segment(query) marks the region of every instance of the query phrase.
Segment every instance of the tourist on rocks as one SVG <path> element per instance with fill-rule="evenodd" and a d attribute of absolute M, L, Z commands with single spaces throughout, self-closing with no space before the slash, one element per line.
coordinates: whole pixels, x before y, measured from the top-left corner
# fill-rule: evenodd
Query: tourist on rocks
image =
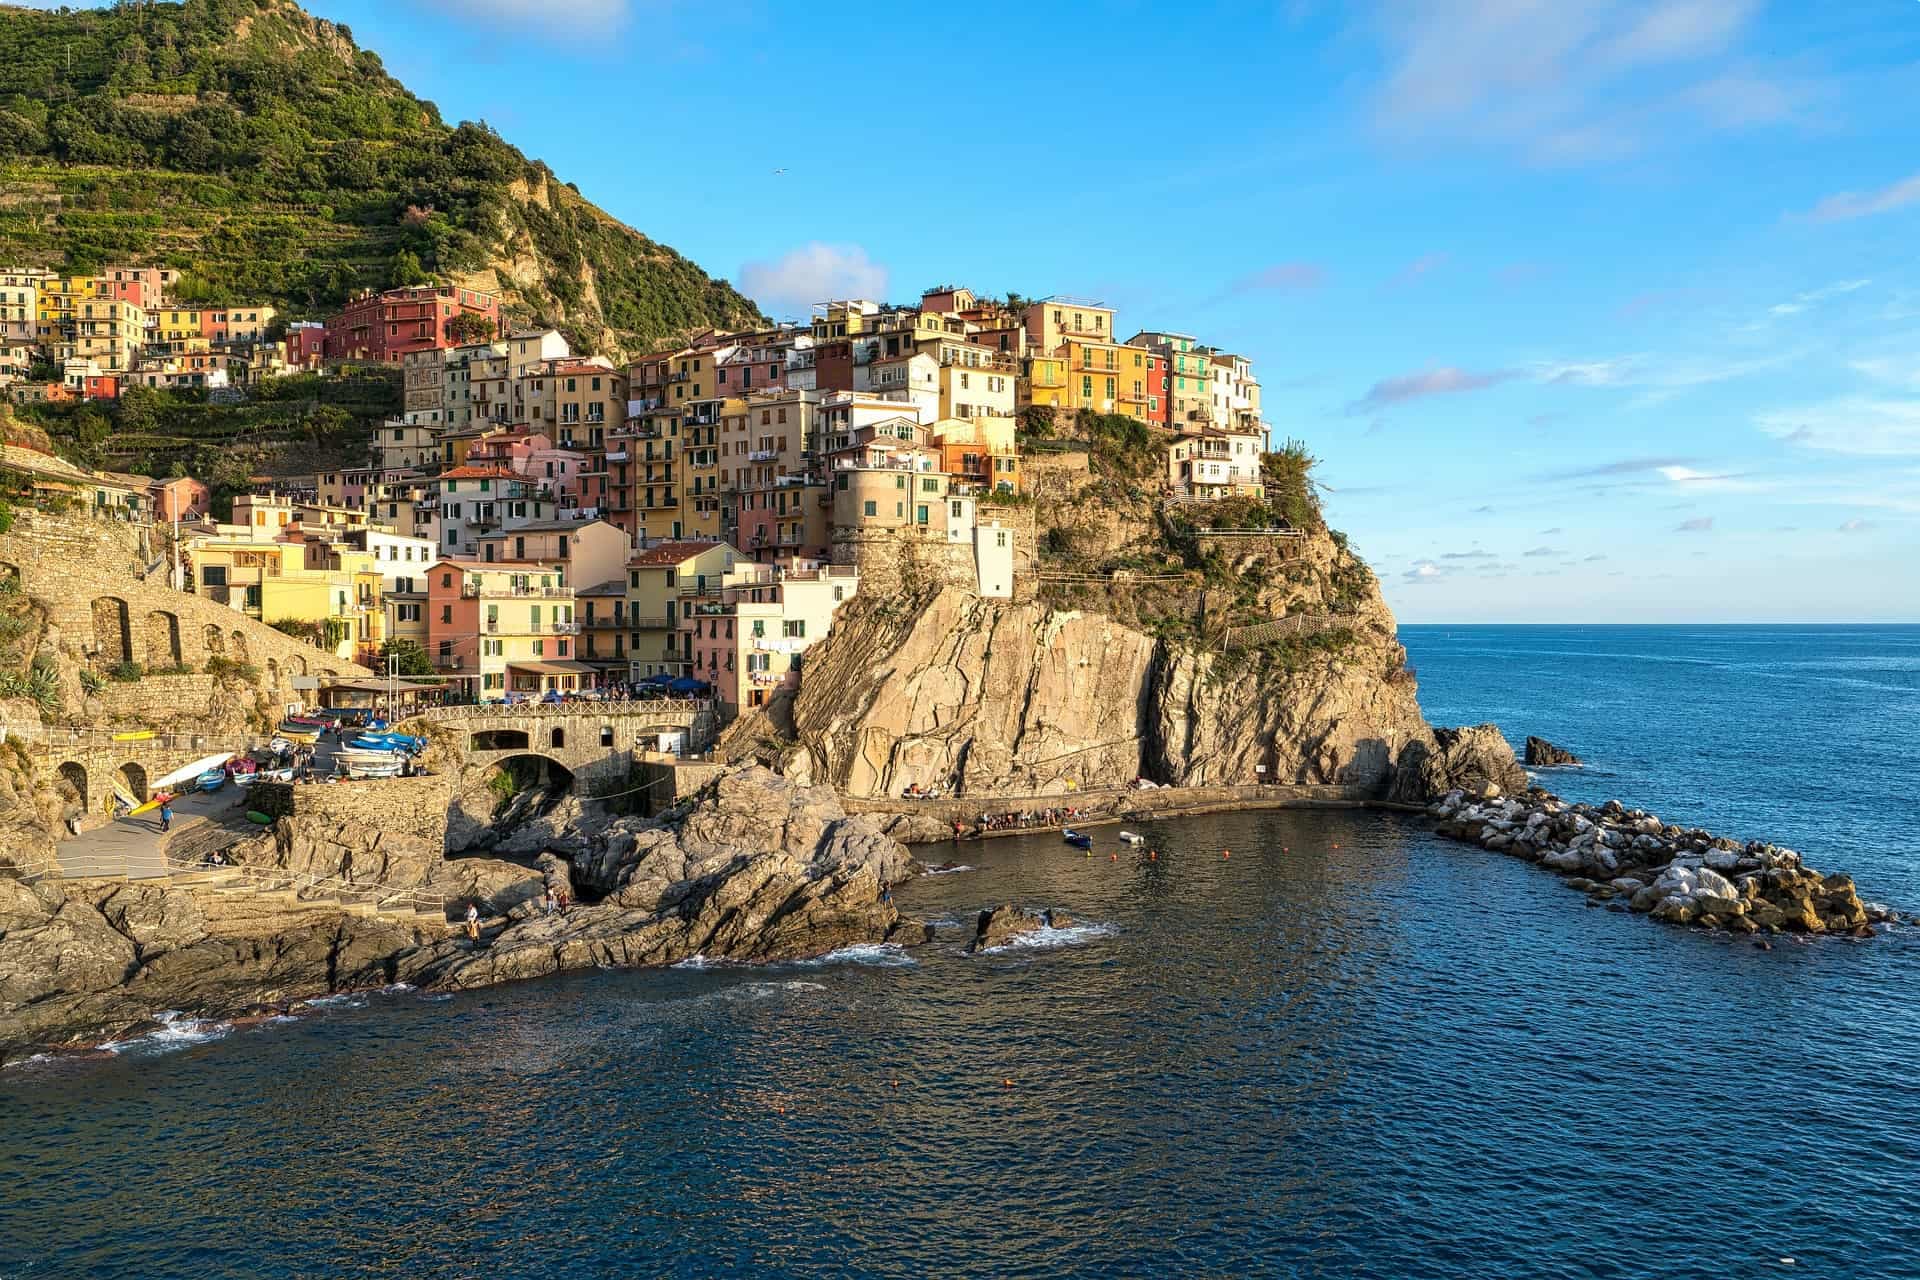
<path fill-rule="evenodd" d="M 556 897 L 559 911 L 561 915 L 567 914 L 571 904 L 570 891 L 563 885 L 556 888 Z"/>
<path fill-rule="evenodd" d="M 470 941 L 477 942 L 479 938 L 479 926 L 480 914 L 478 908 L 477 901 L 470 901 L 465 916 L 465 928 L 466 934 Z"/>
<path fill-rule="evenodd" d="M 553 915 L 557 909 L 558 901 L 556 890 L 552 884 L 548 884 L 545 889 L 544 896 L 544 909 L 547 916 Z"/>

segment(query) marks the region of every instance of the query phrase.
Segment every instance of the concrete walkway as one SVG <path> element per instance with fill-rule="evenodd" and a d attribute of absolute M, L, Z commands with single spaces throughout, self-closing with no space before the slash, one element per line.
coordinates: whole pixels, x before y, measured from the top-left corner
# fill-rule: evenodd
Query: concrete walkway
<path fill-rule="evenodd" d="M 168 845 L 192 832 L 212 825 L 229 826 L 236 821 L 245 824 L 244 790 L 230 784 L 215 793 L 198 792 L 176 798 L 171 832 L 163 836 L 157 808 L 135 816 L 118 819 L 60 842 L 56 852 L 61 874 L 67 878 L 111 877 L 122 876 L 137 880 L 168 875 L 166 852 Z"/>

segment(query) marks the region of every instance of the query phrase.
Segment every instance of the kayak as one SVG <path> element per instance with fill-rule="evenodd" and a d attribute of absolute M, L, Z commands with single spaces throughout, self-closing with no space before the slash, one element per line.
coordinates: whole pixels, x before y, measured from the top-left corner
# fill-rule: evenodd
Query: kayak
<path fill-rule="evenodd" d="M 130 731 L 113 734 L 111 740 L 117 742 L 126 742 L 152 740 L 157 734 L 151 730 L 143 730 L 141 731 Z"/>
<path fill-rule="evenodd" d="M 271 825 L 273 820 L 268 814 L 255 810 L 249 810 L 246 815 L 248 820 L 259 825 Z"/>
<path fill-rule="evenodd" d="M 135 816 L 158 808 L 174 799 L 173 794 L 161 792 L 156 794 L 149 800 L 132 808 L 128 816 Z"/>
<path fill-rule="evenodd" d="M 294 743 L 309 745 L 317 743 L 320 735 L 318 729 L 283 722 L 276 729 L 277 736 Z"/>
<path fill-rule="evenodd" d="M 233 757 L 234 753 L 222 752 L 203 757 L 164 775 L 151 783 L 152 789 L 156 791 L 183 786 L 189 782 L 211 772 L 218 771 Z"/>

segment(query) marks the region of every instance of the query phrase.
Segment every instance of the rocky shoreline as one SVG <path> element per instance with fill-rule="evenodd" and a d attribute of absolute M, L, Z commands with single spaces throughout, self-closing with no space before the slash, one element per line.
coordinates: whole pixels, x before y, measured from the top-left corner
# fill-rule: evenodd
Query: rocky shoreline
<path fill-rule="evenodd" d="M 461 890 L 447 905 L 455 918 L 476 901 L 484 919 L 477 946 L 452 925 L 424 926 L 344 911 L 337 904 L 297 902 L 187 884 L 0 880 L 0 1063 L 44 1052 L 83 1052 L 125 1037 L 165 1029 L 168 1016 L 240 1022 L 272 1016 L 304 1000 L 404 983 L 428 991 L 459 990 L 580 969 L 669 965 L 696 958 L 752 963 L 808 958 L 857 944 L 917 945 L 931 937 L 926 925 L 900 917 L 887 889 L 915 871 L 907 850 L 865 815 L 845 815 L 830 789 L 801 787 L 760 768 L 733 771 L 661 819 L 621 818 L 561 833 L 532 865 L 487 858 L 420 858 L 384 827 L 347 822 L 309 830 L 294 819 L 232 851 L 244 866 L 266 870 L 294 868 L 337 876 L 402 887 L 412 880 Z M 547 888 L 565 890 L 573 905 L 550 915 L 544 902 Z"/>
<path fill-rule="evenodd" d="M 1658 816 L 1611 799 L 1600 806 L 1571 803 L 1537 787 L 1516 798 L 1489 787 L 1478 799 L 1456 789 L 1427 806 L 1440 835 L 1529 861 L 1558 874 L 1592 903 L 1646 914 L 1664 923 L 1746 935 L 1783 934 L 1873 937 L 1876 925 L 1920 922 L 1883 904 L 1862 902 L 1850 875 L 1824 874 L 1805 865 L 1798 851 L 1759 841 L 1741 841 L 1662 821 Z"/>

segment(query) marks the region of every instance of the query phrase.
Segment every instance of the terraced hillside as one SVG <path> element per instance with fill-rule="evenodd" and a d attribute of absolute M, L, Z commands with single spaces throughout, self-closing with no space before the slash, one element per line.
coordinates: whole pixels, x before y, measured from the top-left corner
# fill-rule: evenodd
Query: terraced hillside
<path fill-rule="evenodd" d="M 408 283 L 432 274 L 501 292 L 516 320 L 556 324 L 583 349 L 617 356 L 647 350 L 691 329 L 752 324 L 760 315 L 752 302 L 684 257 L 608 216 L 484 124 L 448 125 L 433 104 L 412 96 L 344 26 L 312 17 L 288 0 L 188 0 L 54 12 L 0 5 L 0 260 L 87 272 L 109 263 L 173 265 L 188 273 L 183 300 L 275 302 L 295 316 L 320 315 L 356 289 Z"/>

